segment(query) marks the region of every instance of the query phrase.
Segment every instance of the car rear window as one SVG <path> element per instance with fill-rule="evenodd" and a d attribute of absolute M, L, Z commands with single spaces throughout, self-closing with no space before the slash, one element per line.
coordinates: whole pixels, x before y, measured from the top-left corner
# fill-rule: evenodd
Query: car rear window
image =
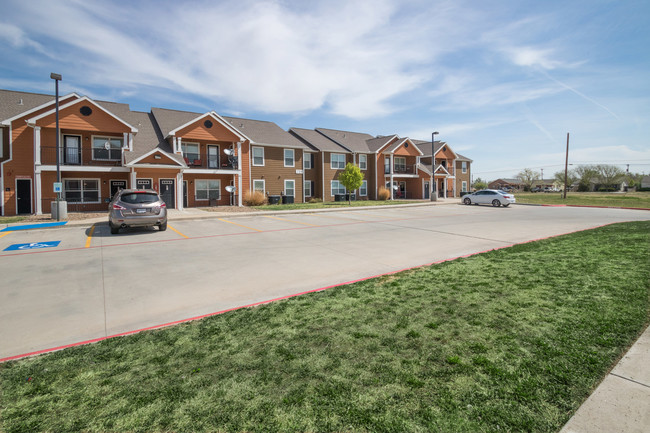
<path fill-rule="evenodd" d="M 129 193 L 124 195 L 119 199 L 122 201 L 129 204 L 141 204 L 152 203 L 158 201 L 158 195 L 151 193 Z"/>

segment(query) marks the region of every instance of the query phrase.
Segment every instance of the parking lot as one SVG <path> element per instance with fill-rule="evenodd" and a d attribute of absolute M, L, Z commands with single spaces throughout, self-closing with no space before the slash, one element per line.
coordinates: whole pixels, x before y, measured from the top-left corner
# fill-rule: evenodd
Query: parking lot
<path fill-rule="evenodd" d="M 519 243 L 617 222 L 650 219 L 650 212 L 635 210 L 521 206 L 502 208 L 454 205 L 395 208 L 389 207 L 288 214 L 222 217 L 196 220 L 170 220 L 167 232 L 160 232 L 155 229 L 133 229 L 112 236 L 106 223 L 85 226 L 0 232 L 0 271 L 2 275 L 0 294 L 0 359 L 157 326 L 412 267 Z"/>

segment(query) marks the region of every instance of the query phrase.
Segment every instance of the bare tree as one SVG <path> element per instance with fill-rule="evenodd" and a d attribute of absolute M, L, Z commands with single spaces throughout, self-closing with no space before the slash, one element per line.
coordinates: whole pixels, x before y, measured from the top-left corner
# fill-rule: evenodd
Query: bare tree
<path fill-rule="evenodd" d="M 517 179 L 521 182 L 524 187 L 524 190 L 530 191 L 534 182 L 540 179 L 541 177 L 540 173 L 528 168 L 526 168 L 517 174 Z"/>
<path fill-rule="evenodd" d="M 578 191 L 591 191 L 591 182 L 596 180 L 598 173 L 594 165 L 580 165 L 575 168 L 574 171 L 579 180 Z"/>
<path fill-rule="evenodd" d="M 614 165 L 606 164 L 602 164 L 595 166 L 596 171 L 597 171 L 600 183 L 606 187 L 609 187 L 616 184 L 626 173 L 619 167 Z"/>
<path fill-rule="evenodd" d="M 564 188 L 565 179 L 565 175 L 564 171 L 559 171 L 554 174 L 554 183 L 561 188 Z M 574 183 L 579 180 L 578 176 L 575 172 L 575 170 L 569 170 L 567 173 L 567 189 L 571 188 Z"/>

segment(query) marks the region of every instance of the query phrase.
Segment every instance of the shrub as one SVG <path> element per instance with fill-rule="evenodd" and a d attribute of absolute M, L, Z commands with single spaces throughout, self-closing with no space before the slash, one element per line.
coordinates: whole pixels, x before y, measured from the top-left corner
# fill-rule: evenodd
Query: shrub
<path fill-rule="evenodd" d="M 243 197 L 243 201 L 246 206 L 259 206 L 263 205 L 267 203 L 267 199 L 263 192 L 259 191 L 247 192 L 249 191 L 245 192 Z"/>
<path fill-rule="evenodd" d="M 390 191 L 384 187 L 380 187 L 378 190 L 378 200 L 380 200 L 384 201 L 389 199 L 390 197 Z"/>
<path fill-rule="evenodd" d="M 321 203 L 322 201 L 322 199 L 314 197 L 313 197 L 308 200 L 308 203 Z"/>

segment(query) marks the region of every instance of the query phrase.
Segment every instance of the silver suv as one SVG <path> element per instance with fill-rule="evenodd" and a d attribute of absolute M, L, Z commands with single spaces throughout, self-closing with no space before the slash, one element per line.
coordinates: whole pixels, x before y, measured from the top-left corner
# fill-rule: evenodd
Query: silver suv
<path fill-rule="evenodd" d="M 145 190 L 123 189 L 117 192 L 109 205 L 109 224 L 112 234 L 118 234 L 120 228 L 133 227 L 137 227 L 158 226 L 160 231 L 165 231 L 167 227 L 167 213 L 166 204 L 155 190 Z"/>

